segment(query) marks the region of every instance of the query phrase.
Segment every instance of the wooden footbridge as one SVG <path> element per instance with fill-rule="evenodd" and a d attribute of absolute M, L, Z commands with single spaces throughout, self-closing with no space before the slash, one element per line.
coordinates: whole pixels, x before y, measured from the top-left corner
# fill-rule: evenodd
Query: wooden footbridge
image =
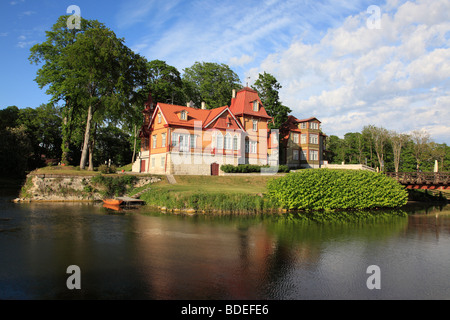
<path fill-rule="evenodd" d="M 450 172 L 389 172 L 385 174 L 397 180 L 401 184 L 406 186 L 407 189 L 418 189 L 441 190 L 450 190 Z"/>

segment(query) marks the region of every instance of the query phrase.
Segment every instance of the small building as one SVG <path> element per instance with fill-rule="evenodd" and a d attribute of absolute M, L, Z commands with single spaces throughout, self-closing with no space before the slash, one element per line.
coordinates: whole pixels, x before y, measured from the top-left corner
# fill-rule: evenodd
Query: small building
<path fill-rule="evenodd" d="M 280 164 L 288 165 L 287 166 L 292 169 L 307 168 L 320 168 L 327 164 L 324 158 L 324 144 L 327 136 L 321 131 L 321 122 L 315 117 L 300 120 L 291 115 L 280 130 Z"/>

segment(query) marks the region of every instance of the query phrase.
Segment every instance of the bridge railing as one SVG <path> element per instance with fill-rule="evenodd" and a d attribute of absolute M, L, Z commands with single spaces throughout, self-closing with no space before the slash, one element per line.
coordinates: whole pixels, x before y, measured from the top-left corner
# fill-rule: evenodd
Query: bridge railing
<path fill-rule="evenodd" d="M 403 184 L 417 184 L 438 185 L 449 185 L 450 181 L 450 172 L 391 172 L 387 172 L 386 175 L 395 179 Z"/>

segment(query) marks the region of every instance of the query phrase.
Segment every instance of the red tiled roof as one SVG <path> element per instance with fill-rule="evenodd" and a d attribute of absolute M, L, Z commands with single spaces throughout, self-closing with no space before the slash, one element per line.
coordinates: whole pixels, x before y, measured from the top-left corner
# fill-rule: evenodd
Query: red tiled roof
<path fill-rule="evenodd" d="M 204 128 L 214 122 L 214 128 L 219 128 L 242 129 L 240 124 L 231 113 L 227 106 L 222 107 L 209 110 L 198 109 L 185 106 L 181 106 L 162 103 L 158 103 L 157 108 L 155 111 L 155 116 L 158 109 L 161 111 L 164 118 L 168 124 L 174 126 L 195 127 L 196 122 L 201 122 L 202 129 Z M 228 109 L 230 121 L 222 118 L 217 118 Z M 179 114 L 182 111 L 187 112 L 187 120 L 181 120 Z M 228 126 L 227 122 L 230 122 L 230 126 Z"/>
<path fill-rule="evenodd" d="M 258 95 L 257 91 L 254 90 L 248 87 L 245 87 L 236 94 L 236 98 L 233 98 L 231 104 L 230 108 L 231 112 L 235 115 L 250 115 L 259 117 L 263 118 L 272 119 L 267 113 Z M 260 105 L 258 112 L 253 111 L 253 102 L 257 100 Z"/>

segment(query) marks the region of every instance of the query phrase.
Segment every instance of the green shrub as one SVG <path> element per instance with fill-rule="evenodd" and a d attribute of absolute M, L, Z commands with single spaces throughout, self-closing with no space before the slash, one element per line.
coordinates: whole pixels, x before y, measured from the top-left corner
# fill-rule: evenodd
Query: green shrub
<path fill-rule="evenodd" d="M 117 169 L 118 168 L 114 165 L 110 165 L 110 166 L 103 164 L 98 167 L 98 171 L 99 171 L 104 174 L 116 173 Z"/>
<path fill-rule="evenodd" d="M 314 170 L 304 170 L 294 173 L 290 173 L 283 177 L 269 181 L 267 186 L 268 190 L 267 196 L 273 200 L 278 202 L 283 209 L 314 210 L 355 209 L 382 208 L 392 208 L 399 207 L 406 204 L 408 197 L 407 192 L 403 186 L 393 179 L 382 174 L 369 171 L 353 170 L 344 170 L 316 169 Z"/>
<path fill-rule="evenodd" d="M 236 166 L 232 165 L 222 165 L 220 168 L 223 172 L 228 173 L 253 173 L 264 172 L 264 169 L 270 170 L 271 168 L 270 166 L 266 165 L 265 166 L 246 164 L 241 164 Z M 284 165 L 280 165 L 278 169 L 278 172 L 289 172 L 289 170 L 288 166 Z"/>
<path fill-rule="evenodd" d="M 92 178 L 92 184 L 101 187 L 100 193 L 105 197 L 121 196 L 125 194 L 130 186 L 134 184 L 138 177 L 130 175 L 126 175 L 117 177 L 99 175 Z"/>

